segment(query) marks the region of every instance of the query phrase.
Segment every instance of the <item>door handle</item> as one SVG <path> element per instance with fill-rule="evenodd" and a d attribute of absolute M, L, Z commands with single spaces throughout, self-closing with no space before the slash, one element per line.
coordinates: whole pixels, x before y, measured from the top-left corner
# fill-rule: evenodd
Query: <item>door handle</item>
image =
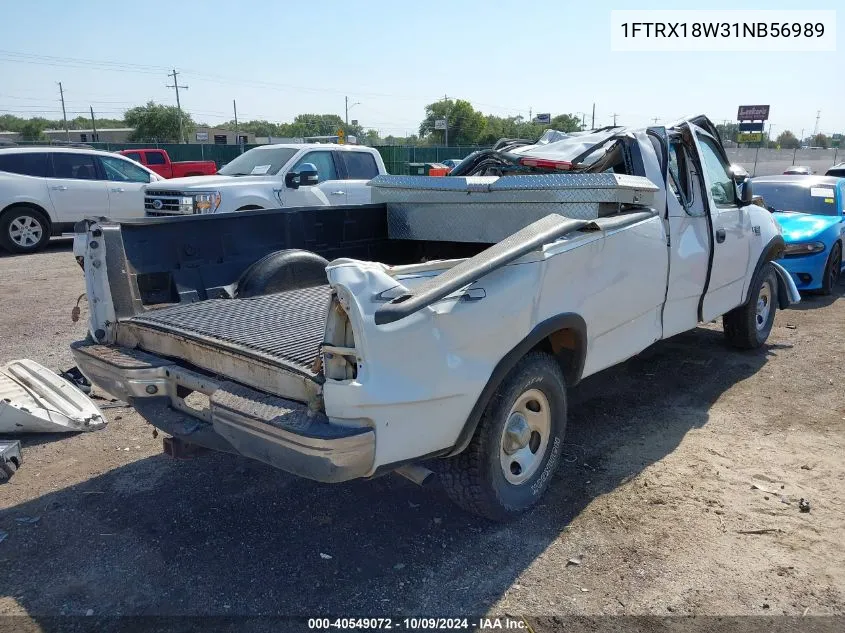
<path fill-rule="evenodd" d="M 726 237 L 726 230 L 722 228 L 716 230 L 715 235 L 717 243 L 722 243 L 725 241 Z"/>
<path fill-rule="evenodd" d="M 110 190 L 111 192 L 120 193 L 125 191 L 125 189 L 123 188 L 117 187 L 119 188 L 111 188 Z"/>
<path fill-rule="evenodd" d="M 69 188 L 68 187 L 63 185 L 61 186 L 52 186 L 51 188 L 52 190 L 61 191 L 65 191 Z"/>
<path fill-rule="evenodd" d="M 343 195 L 346 193 L 343 191 L 335 191 L 331 192 L 331 195 Z"/>

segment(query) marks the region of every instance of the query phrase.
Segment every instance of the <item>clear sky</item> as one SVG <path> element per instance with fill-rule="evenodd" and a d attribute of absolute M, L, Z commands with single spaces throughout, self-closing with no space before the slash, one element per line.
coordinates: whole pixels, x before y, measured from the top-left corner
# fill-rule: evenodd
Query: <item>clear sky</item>
<path fill-rule="evenodd" d="M 61 118 L 57 82 L 62 80 L 70 117 L 94 108 L 100 117 L 119 117 L 126 108 L 151 100 L 168 104 L 176 103 L 166 73 L 174 66 L 189 89 L 181 93 L 182 105 L 198 122 L 218 123 L 232 118 L 232 100 L 237 99 L 239 118 L 290 121 L 297 113 L 344 113 L 344 95 L 354 104 L 349 117 L 386 135 L 416 132 L 426 104 L 446 95 L 467 99 L 485 113 L 528 116 L 528 112 L 587 113 L 588 124 L 594 102 L 597 125 L 610 125 L 616 112 L 618 124 L 644 125 L 656 118 L 665 124 L 686 114 L 705 113 L 717 122 L 734 119 L 739 104 L 770 104 L 774 136 L 785 129 L 810 134 L 820 109 L 820 132 L 845 132 L 845 81 L 843 77 L 845 7 L 837 13 L 838 51 L 819 53 L 624 53 L 610 52 L 610 9 L 682 8 L 673 2 L 565 2 L 446 1 L 436 2 L 242 0 L 238 1 L 140 0 L 132 1 L 0 0 L 0 113 Z M 732 9 L 837 9 L 845 6 L 835 1 L 746 2 L 714 0 L 683 8 Z"/>

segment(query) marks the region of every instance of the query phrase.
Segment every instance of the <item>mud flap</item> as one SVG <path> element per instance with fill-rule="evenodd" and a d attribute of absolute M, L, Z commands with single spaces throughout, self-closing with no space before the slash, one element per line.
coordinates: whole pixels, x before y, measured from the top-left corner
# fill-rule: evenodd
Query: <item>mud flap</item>
<path fill-rule="evenodd" d="M 778 281 L 778 301 L 780 309 L 784 309 L 791 305 L 800 303 L 801 299 L 800 294 L 790 274 L 780 264 L 775 261 L 770 261 L 777 275 Z"/>

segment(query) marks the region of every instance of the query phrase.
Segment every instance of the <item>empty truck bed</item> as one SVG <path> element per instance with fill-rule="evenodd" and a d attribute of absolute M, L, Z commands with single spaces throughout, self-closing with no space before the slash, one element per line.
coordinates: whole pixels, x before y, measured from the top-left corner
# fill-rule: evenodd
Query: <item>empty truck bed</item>
<path fill-rule="evenodd" d="M 312 368 L 323 339 L 331 290 L 328 285 L 287 291 L 252 298 L 214 299 L 153 310 L 121 321 L 120 327 L 134 334 L 140 340 L 139 347 L 148 351 L 162 353 L 180 358 L 205 369 L 214 371 L 219 369 L 203 361 L 202 349 L 191 345 L 177 345 L 178 340 L 186 340 L 227 352 L 231 356 L 258 359 L 269 365 L 289 370 L 312 378 L 316 375 Z"/>

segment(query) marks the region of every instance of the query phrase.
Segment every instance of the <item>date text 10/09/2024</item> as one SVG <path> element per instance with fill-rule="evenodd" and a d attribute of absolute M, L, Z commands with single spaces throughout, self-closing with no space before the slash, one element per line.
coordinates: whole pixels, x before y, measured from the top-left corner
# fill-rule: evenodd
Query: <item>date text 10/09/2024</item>
<path fill-rule="evenodd" d="M 767 38 L 790 37 L 819 38 L 824 36 L 825 26 L 822 22 L 817 23 L 737 22 L 625 22 L 620 25 L 624 38 L 688 38 Z"/>
<path fill-rule="evenodd" d="M 508 630 L 533 632 L 529 624 L 523 618 L 489 618 L 485 617 L 465 618 L 412 618 L 309 618 L 307 624 L 309 629 L 318 631 L 341 630 L 392 630 L 425 631 L 473 630 L 485 631 Z"/>

